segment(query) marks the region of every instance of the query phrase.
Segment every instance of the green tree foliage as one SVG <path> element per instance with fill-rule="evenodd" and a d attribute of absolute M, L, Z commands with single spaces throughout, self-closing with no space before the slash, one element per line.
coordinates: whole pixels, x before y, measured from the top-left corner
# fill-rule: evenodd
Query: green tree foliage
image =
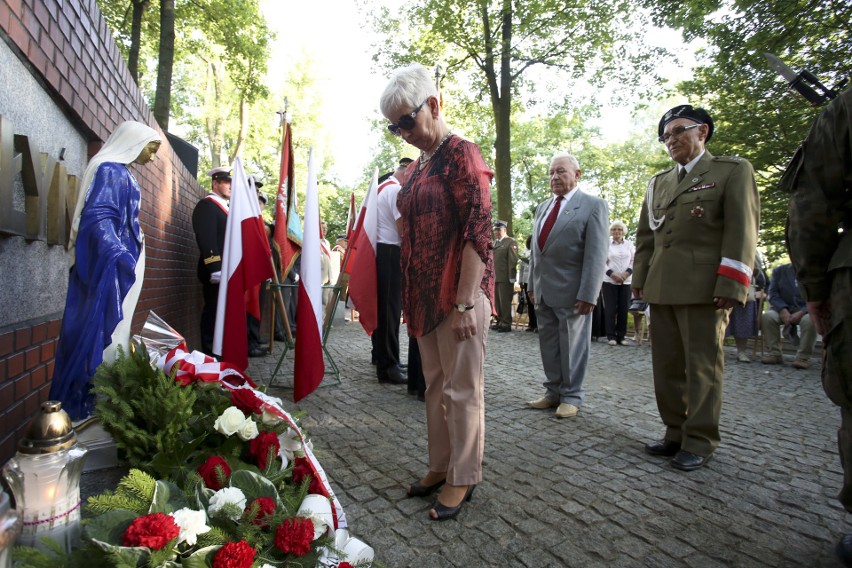
<path fill-rule="evenodd" d="M 385 68 L 395 68 L 412 60 L 426 64 L 439 63 L 446 67 L 448 79 L 467 88 L 473 98 L 490 109 L 494 128 L 493 142 L 497 192 L 497 215 L 511 222 L 512 208 L 511 173 L 511 119 L 515 97 L 529 94 L 531 85 L 524 80 L 533 67 L 544 67 L 563 76 L 565 85 L 583 78 L 599 86 L 604 78 L 627 85 L 635 85 L 650 77 L 655 50 L 645 47 L 639 32 L 644 15 L 631 2 L 619 0 L 582 1 L 576 0 L 481 0 L 474 2 L 463 0 L 426 0 L 410 5 L 400 14 L 385 13 L 377 20 L 382 41 L 376 58 Z"/>
<path fill-rule="evenodd" d="M 679 86 L 692 102 L 706 106 L 714 118 L 717 130 L 708 147 L 714 154 L 736 154 L 748 159 L 755 167 L 761 198 L 761 243 L 771 261 L 784 254 L 784 230 L 788 198 L 775 190 L 780 176 L 797 146 L 805 136 L 818 109 L 813 108 L 799 95 L 787 89 L 786 85 L 768 65 L 762 53 L 769 52 L 778 56 L 797 71 L 804 68 L 816 74 L 828 86 L 834 85 L 840 78 L 852 76 L 852 4 L 847 0 L 692 0 L 675 3 L 664 0 L 643 0 L 644 4 L 654 10 L 656 23 L 681 29 L 685 39 L 704 38 L 711 47 L 704 52 L 693 79 Z"/>

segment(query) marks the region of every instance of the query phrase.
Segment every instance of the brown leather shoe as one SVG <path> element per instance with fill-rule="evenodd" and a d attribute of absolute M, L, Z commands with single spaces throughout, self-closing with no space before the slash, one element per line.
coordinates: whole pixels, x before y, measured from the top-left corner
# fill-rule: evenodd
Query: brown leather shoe
<path fill-rule="evenodd" d="M 783 357 L 776 354 L 770 354 L 764 356 L 761 360 L 761 364 L 783 364 Z"/>
<path fill-rule="evenodd" d="M 797 369 L 808 369 L 810 365 L 809 359 L 801 358 L 797 358 L 792 362 L 791 366 Z"/>

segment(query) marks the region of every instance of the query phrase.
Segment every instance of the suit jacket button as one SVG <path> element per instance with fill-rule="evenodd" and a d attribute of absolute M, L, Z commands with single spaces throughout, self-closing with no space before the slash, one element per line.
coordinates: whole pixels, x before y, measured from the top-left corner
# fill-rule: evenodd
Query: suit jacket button
<path fill-rule="evenodd" d="M 665 248 L 669 248 L 671 245 L 667 243 L 668 244 L 664 244 L 663 247 Z"/>
<path fill-rule="evenodd" d="M 672 230 L 670 229 L 669 229 L 666 234 L 672 234 Z"/>
<path fill-rule="evenodd" d="M 674 215 L 672 214 L 673 215 L 669 215 L 669 220 L 674 220 Z"/>

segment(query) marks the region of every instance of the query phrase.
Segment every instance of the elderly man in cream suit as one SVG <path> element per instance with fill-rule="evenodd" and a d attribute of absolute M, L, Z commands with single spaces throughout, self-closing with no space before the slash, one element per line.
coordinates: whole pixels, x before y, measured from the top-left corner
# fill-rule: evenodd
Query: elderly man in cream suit
<path fill-rule="evenodd" d="M 585 193 L 578 188 L 581 172 L 577 159 L 571 154 L 564 153 L 553 156 L 549 171 L 550 186 L 554 196 L 539 205 L 536 210 L 530 264 L 529 294 L 535 303 L 546 391 L 543 397 L 527 403 L 529 407 L 538 409 L 557 408 L 555 416 L 561 418 L 576 416 L 584 399 L 583 382 L 587 368 L 591 336 L 591 314 L 600 293 L 609 244 L 608 208 L 603 200 Z"/>

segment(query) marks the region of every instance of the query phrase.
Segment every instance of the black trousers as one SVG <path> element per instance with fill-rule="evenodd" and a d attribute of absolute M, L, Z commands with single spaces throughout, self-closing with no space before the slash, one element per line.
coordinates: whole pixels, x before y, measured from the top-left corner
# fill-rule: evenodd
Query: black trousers
<path fill-rule="evenodd" d="M 426 388 L 425 379 L 423 373 L 420 353 L 417 339 L 413 337 L 409 337 L 408 364 L 408 377 L 407 390 L 413 394 L 425 395 Z"/>
<path fill-rule="evenodd" d="M 215 328 L 215 324 L 219 289 L 219 285 L 202 281 L 202 287 L 204 304 L 202 309 L 200 321 L 201 349 L 206 355 L 214 356 L 212 347 Z"/>
<path fill-rule="evenodd" d="M 628 310 L 631 300 L 631 285 L 615 284 L 604 282 L 602 286 L 602 291 L 604 307 L 605 330 L 607 338 L 610 340 L 622 341 L 625 337 L 627 328 L 627 318 Z"/>
<path fill-rule="evenodd" d="M 378 370 L 387 369 L 399 365 L 399 335 L 401 308 L 401 286 L 400 247 L 395 245 L 377 243 L 376 259 L 377 273 L 377 327 L 373 334 L 374 354 Z"/>
<path fill-rule="evenodd" d="M 528 311 L 528 323 L 527 327 L 530 329 L 537 329 L 537 321 L 535 309 L 534 301 L 530 300 L 527 292 L 528 288 L 528 284 L 524 283 L 520 285 L 525 299 L 526 299 L 526 307 Z"/>

